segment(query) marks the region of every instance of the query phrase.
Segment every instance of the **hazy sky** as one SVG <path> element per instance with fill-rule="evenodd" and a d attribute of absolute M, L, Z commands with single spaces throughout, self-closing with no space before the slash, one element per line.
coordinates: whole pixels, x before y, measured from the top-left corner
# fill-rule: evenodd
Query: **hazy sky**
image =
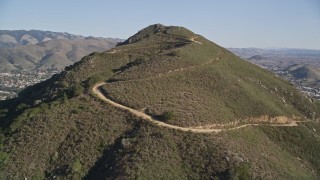
<path fill-rule="evenodd" d="M 201 0 L 127 0 L 82 0 L 56 0 L 52 1 L 46 0 L 0 0 L 0 29 L 7 29 L 11 30 L 18 29 L 34 29 L 55 31 L 62 32 L 68 32 L 72 34 L 89 35 L 105 37 L 116 37 L 125 39 L 137 32 L 139 30 L 151 24 L 160 23 L 166 25 L 173 25 L 184 26 L 196 33 L 203 35 L 209 39 L 225 47 L 247 47 L 270 48 L 280 47 L 297 48 L 305 48 L 320 49 L 320 0 Z"/>

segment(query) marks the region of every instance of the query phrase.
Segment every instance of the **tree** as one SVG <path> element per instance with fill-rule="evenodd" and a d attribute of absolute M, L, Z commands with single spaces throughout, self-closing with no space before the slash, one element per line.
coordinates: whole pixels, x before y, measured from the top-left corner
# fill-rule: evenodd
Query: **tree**
<path fill-rule="evenodd" d="M 71 97 L 73 97 L 81 95 L 84 91 L 84 87 L 80 84 L 76 84 L 71 90 Z"/>

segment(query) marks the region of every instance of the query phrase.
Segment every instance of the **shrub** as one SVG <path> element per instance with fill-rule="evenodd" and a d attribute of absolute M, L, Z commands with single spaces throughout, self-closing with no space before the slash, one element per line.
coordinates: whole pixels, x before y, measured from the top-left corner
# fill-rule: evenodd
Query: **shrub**
<path fill-rule="evenodd" d="M 250 176 L 251 178 L 250 171 L 250 164 L 248 163 L 243 163 L 238 166 L 237 166 L 232 170 L 230 174 L 232 179 L 239 180 L 247 180 L 251 179 Z"/>
<path fill-rule="evenodd" d="M 3 152 L 0 151 L 0 169 L 5 165 L 9 157 L 7 153 Z"/>
<path fill-rule="evenodd" d="M 71 166 L 71 170 L 73 178 L 78 179 L 79 177 L 79 179 L 81 178 L 83 174 L 82 169 L 82 165 L 79 158 L 77 158 Z"/>
<path fill-rule="evenodd" d="M 85 81 L 85 87 L 88 89 L 95 84 L 99 82 L 104 80 L 104 77 L 103 76 L 95 75 L 89 78 Z"/>
<path fill-rule="evenodd" d="M 162 118 L 163 116 L 163 121 L 168 121 L 173 120 L 175 116 L 173 112 L 171 111 L 167 111 L 163 113 Z"/>
<path fill-rule="evenodd" d="M 36 175 L 34 175 L 30 178 L 33 180 L 40 180 L 45 179 L 45 175 L 44 172 L 40 171 L 42 170 L 37 170 L 35 174 Z"/>

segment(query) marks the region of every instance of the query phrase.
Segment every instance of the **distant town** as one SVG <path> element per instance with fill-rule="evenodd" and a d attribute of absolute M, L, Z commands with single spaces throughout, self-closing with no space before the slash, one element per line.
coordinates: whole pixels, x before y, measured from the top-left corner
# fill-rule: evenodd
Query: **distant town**
<path fill-rule="evenodd" d="M 284 70 L 286 69 L 281 67 L 276 66 L 273 64 L 262 64 L 260 63 L 256 65 L 258 65 L 263 68 L 274 73 L 275 74 L 279 77 L 288 81 L 303 93 L 307 95 L 316 99 L 320 100 L 320 88 L 316 86 L 305 85 L 305 83 L 303 80 L 294 78 L 294 77 L 289 74 L 288 71 Z"/>
<path fill-rule="evenodd" d="M 49 71 L 29 70 L 23 70 L 19 71 L 15 71 L 8 73 L 0 73 L 0 100 L 10 99 L 11 98 L 16 97 L 18 93 L 26 87 L 40 82 L 45 80 L 49 78 L 54 74 L 58 73 L 58 71 Z"/>

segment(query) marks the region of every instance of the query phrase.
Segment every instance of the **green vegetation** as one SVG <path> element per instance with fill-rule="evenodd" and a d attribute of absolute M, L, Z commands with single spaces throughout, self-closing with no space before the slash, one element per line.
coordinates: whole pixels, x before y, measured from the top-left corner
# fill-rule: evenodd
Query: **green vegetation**
<path fill-rule="evenodd" d="M 309 162 L 305 165 L 308 168 L 313 169 L 319 176 L 320 168 L 320 156 L 318 152 L 320 151 L 320 146 L 319 142 L 320 138 L 320 125 L 317 123 L 305 123 L 298 127 L 294 128 L 265 128 L 263 129 L 269 137 L 281 147 L 292 154 L 297 157 L 303 162 Z"/>
<path fill-rule="evenodd" d="M 249 172 L 251 179 L 267 179 L 270 177 L 277 177 L 277 179 L 317 179 L 317 175 L 313 168 L 302 168 L 309 163 L 303 158 L 299 159 L 296 155 L 285 149 L 270 137 L 273 135 L 271 130 L 275 130 L 279 131 L 286 130 L 291 130 L 295 132 L 296 128 L 284 127 L 278 127 L 262 126 L 258 127 L 249 127 L 244 129 L 233 131 L 229 131 L 220 137 L 229 150 L 227 157 L 241 160 L 240 163 L 235 165 L 235 169 L 232 169 L 231 173 L 234 174 L 247 171 L 250 166 L 250 170 Z M 291 145 L 294 146 L 299 146 L 299 142 L 297 141 Z"/>
<path fill-rule="evenodd" d="M 69 67 L 63 72 L 42 83 L 29 87 L 20 93 L 18 98 L 0 102 L 1 147 L 0 151 L 1 179 L 22 179 L 26 177 L 36 179 L 199 179 L 319 179 L 320 175 L 312 172 L 320 172 L 318 159 L 320 127 L 318 122 L 306 122 L 303 126 L 293 127 L 250 127 L 213 134 L 204 134 L 179 131 L 155 125 L 100 100 L 90 91 L 96 83 L 104 81 L 110 82 L 102 88 L 105 95 L 119 103 L 147 113 L 154 117 L 167 123 L 185 126 L 235 121 L 258 117 L 262 115 L 277 116 L 281 115 L 288 116 L 296 115 L 307 119 L 319 117 L 318 101 L 314 102 L 307 97 L 303 96 L 288 83 L 257 67 L 241 60 L 224 49 L 200 36 L 195 39 L 203 44 L 190 41 L 196 35 L 184 28 L 153 25 L 141 31 L 113 49 L 102 53 L 94 53 L 85 57 L 79 62 Z"/>
<path fill-rule="evenodd" d="M 70 93 L 71 97 L 79 96 L 79 95 L 83 94 L 85 89 L 84 88 L 81 84 L 76 84 L 76 85 L 72 87 Z"/>
<path fill-rule="evenodd" d="M 231 175 L 235 178 L 233 179 L 246 180 L 252 179 L 251 178 L 250 169 L 250 165 L 248 163 L 244 163 L 241 165 L 236 167 L 232 172 L 233 174 Z"/>
<path fill-rule="evenodd" d="M 2 169 L 7 162 L 8 158 L 9 158 L 7 153 L 3 152 L 0 152 L 0 168 Z"/>
<path fill-rule="evenodd" d="M 187 29 L 183 27 L 176 27 L 172 26 L 170 27 L 171 26 L 167 27 L 165 33 L 171 35 L 183 38 L 189 38 L 195 35 L 194 34 L 194 33 Z"/>
<path fill-rule="evenodd" d="M 79 159 L 78 158 L 72 163 L 71 168 L 72 175 L 74 179 L 80 179 L 83 175 L 82 165 Z"/>
<path fill-rule="evenodd" d="M 174 113 L 171 111 L 167 111 L 169 112 L 164 112 L 162 116 L 163 116 L 163 120 L 166 121 L 172 121 L 175 117 Z"/>
<path fill-rule="evenodd" d="M 126 68 L 118 74 L 113 77 L 111 81 L 122 81 L 109 84 L 104 86 L 104 90 L 110 98 L 120 103 L 136 109 L 148 108 L 150 114 L 155 116 L 164 113 L 169 108 L 176 113 L 176 119 L 169 122 L 173 124 L 183 126 L 192 126 L 203 125 L 213 123 L 220 123 L 231 122 L 237 120 L 241 122 L 253 117 L 257 118 L 264 115 L 275 116 L 296 116 L 312 118 L 320 116 L 319 106 L 319 102 L 312 102 L 287 82 L 275 77 L 274 75 L 253 65 L 241 60 L 227 51 L 212 43 L 205 41 L 201 41 L 209 44 L 206 46 L 195 44 L 188 44 L 180 48 L 174 50 L 179 56 L 157 55 L 147 56 L 145 63 L 131 63 L 130 68 Z M 188 69 L 175 72 L 174 70 L 184 68 Z"/>

